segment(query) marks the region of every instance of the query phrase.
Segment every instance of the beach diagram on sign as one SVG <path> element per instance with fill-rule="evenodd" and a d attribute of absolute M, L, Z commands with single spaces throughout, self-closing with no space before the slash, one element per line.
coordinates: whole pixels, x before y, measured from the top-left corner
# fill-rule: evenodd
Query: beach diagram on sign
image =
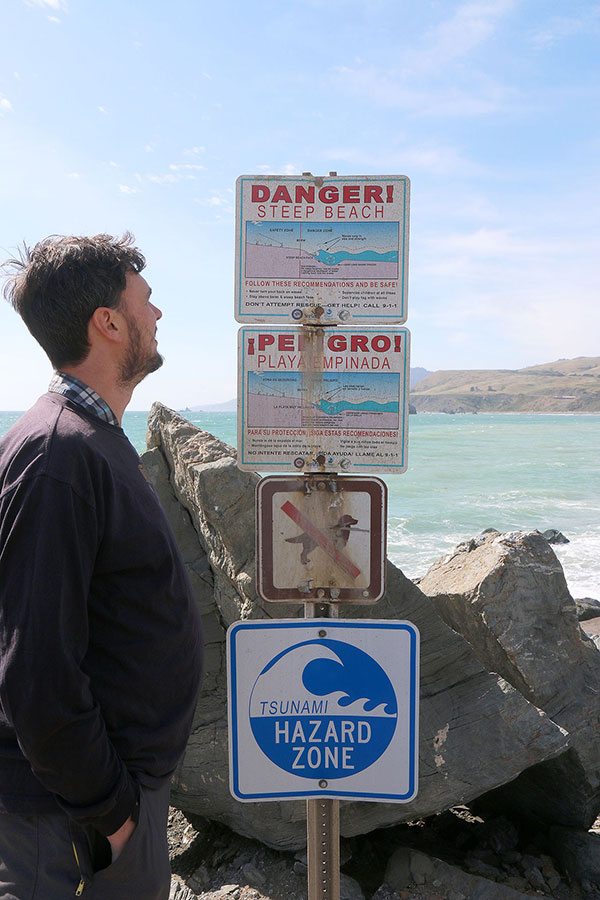
<path fill-rule="evenodd" d="M 400 375 L 396 373 L 358 372 L 322 373 L 317 389 L 298 372 L 248 372 L 247 412 L 248 426 L 253 427 L 262 427 L 270 425 L 293 427 L 356 428 L 374 429 L 398 429 L 400 425 L 400 410 L 399 395 Z"/>
<path fill-rule="evenodd" d="M 397 222 L 349 223 L 265 222 L 247 221 L 245 237 L 245 278 L 295 278 L 346 279 L 353 281 L 373 279 L 399 279 L 399 226 Z"/>

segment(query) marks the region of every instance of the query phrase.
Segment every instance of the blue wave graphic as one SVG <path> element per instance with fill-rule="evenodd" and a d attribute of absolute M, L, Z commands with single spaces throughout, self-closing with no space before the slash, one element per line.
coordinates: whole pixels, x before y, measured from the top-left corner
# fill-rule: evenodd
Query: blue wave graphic
<path fill-rule="evenodd" d="M 348 706 L 358 700 L 365 700 L 364 711 L 370 711 L 383 704 L 387 715 L 397 715 L 397 702 L 391 682 L 382 667 L 371 657 L 363 651 L 344 642 L 328 639 L 323 639 L 318 642 L 329 648 L 338 657 L 339 662 L 329 659 L 314 659 L 306 665 L 302 674 L 303 685 L 311 693 L 321 696 L 340 691 L 345 695 L 338 702 L 340 706 Z"/>
<path fill-rule="evenodd" d="M 375 401 L 365 401 L 361 403 L 355 404 L 345 401 L 341 401 L 334 403 L 321 399 L 317 405 L 320 410 L 328 415 L 336 415 L 345 411 L 361 411 L 398 413 L 399 409 L 399 403 L 394 401 L 379 403 Z"/>
<path fill-rule="evenodd" d="M 326 265 L 333 266 L 347 260 L 356 261 L 398 262 L 399 255 L 397 251 L 378 252 L 371 250 L 366 250 L 359 253 L 350 253 L 346 251 L 339 251 L 335 253 L 329 253 L 321 248 L 314 256 L 320 262 Z"/>

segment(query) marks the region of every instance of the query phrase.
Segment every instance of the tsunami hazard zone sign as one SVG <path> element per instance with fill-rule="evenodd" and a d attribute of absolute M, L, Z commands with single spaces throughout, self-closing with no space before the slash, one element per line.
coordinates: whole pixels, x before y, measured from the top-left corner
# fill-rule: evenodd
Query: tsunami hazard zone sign
<path fill-rule="evenodd" d="M 416 796 L 418 773 L 418 720 L 419 634 L 413 623 L 400 621 L 323 619 L 295 620 L 238 621 L 227 630 L 231 794 L 240 801 L 260 801 L 322 797 L 406 803 Z"/>

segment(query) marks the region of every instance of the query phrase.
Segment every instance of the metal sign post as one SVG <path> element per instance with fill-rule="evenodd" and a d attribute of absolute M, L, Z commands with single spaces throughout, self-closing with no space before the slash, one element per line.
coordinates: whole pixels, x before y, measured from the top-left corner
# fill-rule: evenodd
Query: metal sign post
<path fill-rule="evenodd" d="M 246 620 L 232 624 L 227 632 L 230 786 L 233 797 L 242 802 L 307 799 L 308 900 L 340 900 L 340 799 L 407 803 L 417 794 L 419 635 L 413 623 L 387 620 L 343 620 L 338 617 L 339 603 L 375 603 L 385 592 L 387 489 L 375 473 L 403 473 L 407 467 L 410 333 L 402 326 L 407 316 L 409 181 L 405 176 L 339 176 L 333 171 L 327 176 L 239 176 L 236 194 L 235 319 L 245 324 L 238 336 L 238 466 L 241 470 L 283 473 L 261 478 L 256 493 L 257 593 L 265 602 L 304 603 L 304 619 Z"/>
<path fill-rule="evenodd" d="M 321 798 L 306 800 L 307 820 L 307 856 L 308 900 L 340 900 L 340 821 L 339 800 Z M 319 617 L 338 617 L 338 605 L 328 603 L 318 604 L 311 602 L 304 602 L 304 618 L 314 618 L 316 610 Z"/>
<path fill-rule="evenodd" d="M 307 801 L 307 851 L 308 873 L 308 900 L 339 900 L 340 894 L 340 839 L 339 800 L 320 799 Z"/>
<path fill-rule="evenodd" d="M 233 797 L 243 802 L 307 799 L 307 845 L 313 897 L 329 897 L 339 878 L 339 799 L 351 799 L 407 803 L 416 795 L 418 762 L 418 700 L 419 642 L 417 629 L 408 621 L 339 619 L 337 604 L 306 603 L 306 619 L 265 619 L 236 621 L 227 631 L 228 693 L 230 748 L 230 787 Z"/>

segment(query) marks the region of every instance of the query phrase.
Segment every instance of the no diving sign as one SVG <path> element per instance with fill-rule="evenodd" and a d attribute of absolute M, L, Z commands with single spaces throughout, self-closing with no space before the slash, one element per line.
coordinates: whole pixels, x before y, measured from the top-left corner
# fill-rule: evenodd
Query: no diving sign
<path fill-rule="evenodd" d="M 242 802 L 321 797 L 408 803 L 417 793 L 418 735 L 419 634 L 413 623 L 400 621 L 323 619 L 239 621 L 228 630 L 230 770 L 231 795 Z"/>

